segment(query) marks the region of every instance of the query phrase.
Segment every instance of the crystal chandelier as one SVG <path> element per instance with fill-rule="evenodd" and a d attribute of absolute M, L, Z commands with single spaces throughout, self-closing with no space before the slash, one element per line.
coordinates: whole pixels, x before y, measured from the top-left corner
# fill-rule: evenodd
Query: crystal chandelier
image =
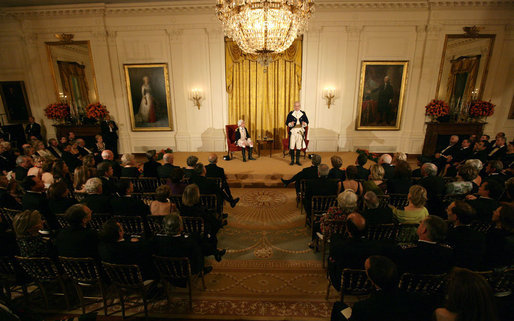
<path fill-rule="evenodd" d="M 300 35 L 306 30 L 309 18 L 310 18 L 314 8 L 314 0 L 218 0 L 216 10 L 218 18 L 223 24 L 226 35 L 234 40 L 243 51 L 250 54 L 259 54 L 259 59 L 269 63 L 271 54 L 282 52 L 291 46 L 296 37 Z"/>

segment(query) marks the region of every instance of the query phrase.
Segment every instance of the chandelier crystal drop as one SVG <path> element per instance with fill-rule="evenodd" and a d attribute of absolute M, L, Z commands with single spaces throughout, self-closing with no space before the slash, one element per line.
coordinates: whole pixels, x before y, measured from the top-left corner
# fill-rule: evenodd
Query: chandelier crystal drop
<path fill-rule="evenodd" d="M 223 23 L 226 36 L 232 38 L 244 52 L 251 54 L 262 54 L 268 56 L 273 53 L 280 53 L 290 47 L 294 40 L 306 30 L 308 22 L 314 10 L 314 0 L 217 0 L 216 12 L 219 20 Z"/>

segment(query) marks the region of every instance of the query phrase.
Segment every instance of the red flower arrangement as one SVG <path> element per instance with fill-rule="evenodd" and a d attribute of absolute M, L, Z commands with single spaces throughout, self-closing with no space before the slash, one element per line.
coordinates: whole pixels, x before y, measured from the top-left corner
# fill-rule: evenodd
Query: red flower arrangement
<path fill-rule="evenodd" d="M 62 103 L 54 103 L 50 104 L 44 109 L 45 115 L 47 118 L 57 120 L 61 120 L 65 119 L 70 116 L 70 106 L 66 103 L 60 102 Z"/>
<path fill-rule="evenodd" d="M 474 100 L 476 101 L 472 101 L 469 110 L 469 115 L 474 118 L 488 117 L 494 114 L 494 109 L 495 105 L 490 102 L 488 102 L 480 100 Z"/>
<path fill-rule="evenodd" d="M 95 103 L 90 104 L 85 108 L 86 112 L 86 117 L 92 119 L 101 119 L 107 116 L 109 113 L 105 105 L 102 105 L 99 101 Z"/>
<path fill-rule="evenodd" d="M 173 153 L 173 150 L 171 148 L 167 148 L 165 149 L 161 149 L 161 151 L 160 151 L 156 154 L 157 156 L 157 160 L 162 160 L 164 155 L 164 154 L 169 153 Z"/>
<path fill-rule="evenodd" d="M 376 163 L 378 162 L 379 154 L 375 153 L 370 153 L 368 150 L 364 149 L 358 149 L 357 148 L 356 153 L 360 154 L 364 154 L 368 159 L 375 162 Z"/>
<path fill-rule="evenodd" d="M 449 115 L 450 109 L 447 103 L 442 100 L 439 100 L 433 99 L 429 104 L 425 106 L 426 111 L 425 115 L 429 116 L 433 119 L 440 117 Z"/>

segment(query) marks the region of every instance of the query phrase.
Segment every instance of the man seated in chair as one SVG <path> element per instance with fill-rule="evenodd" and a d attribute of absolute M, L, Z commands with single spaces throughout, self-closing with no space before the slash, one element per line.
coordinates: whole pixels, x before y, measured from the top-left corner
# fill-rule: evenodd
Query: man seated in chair
<path fill-rule="evenodd" d="M 295 163 L 294 158 L 296 149 L 296 164 L 301 166 L 299 159 L 301 150 L 307 148 L 305 141 L 305 129 L 308 125 L 309 121 L 305 113 L 299 109 L 301 108 L 300 102 L 296 101 L 294 104 L 294 110 L 289 113 L 286 120 L 286 125 L 289 131 L 289 147 L 291 160 L 290 165 L 294 165 Z"/>
<path fill-rule="evenodd" d="M 306 186 L 305 197 L 303 203 L 306 213 L 307 217 L 311 217 L 312 205 L 311 203 L 314 196 L 331 195 L 336 195 L 338 187 L 336 180 L 328 180 L 329 166 L 326 164 L 322 164 L 318 166 L 318 178 L 307 182 Z"/>
<path fill-rule="evenodd" d="M 248 148 L 248 159 L 251 160 L 255 160 L 252 156 L 253 147 L 253 143 L 246 127 L 245 124 L 244 120 L 238 120 L 238 127 L 235 132 L 235 137 L 236 145 L 237 145 L 242 148 L 243 163 L 244 162 L 246 162 L 246 148 Z"/>
<path fill-rule="evenodd" d="M 227 178 L 225 174 L 224 169 L 218 166 L 217 163 L 218 159 L 217 154 L 213 153 L 211 154 L 210 154 L 208 158 L 209 163 L 210 164 L 205 166 L 206 173 L 206 177 L 215 178 L 220 178 L 222 183 L 221 187 L 224 192 L 231 198 L 233 198 L 231 193 L 230 188 L 227 182 Z"/>
<path fill-rule="evenodd" d="M 303 179 L 314 179 L 318 177 L 318 166 L 320 165 L 321 161 L 321 156 L 317 154 L 313 154 L 311 159 L 312 165 L 309 167 L 305 168 L 301 171 L 294 175 L 291 179 L 287 180 L 285 180 L 281 178 L 282 183 L 287 187 L 289 183 L 295 182 L 296 193 L 300 193 L 300 181 Z"/>

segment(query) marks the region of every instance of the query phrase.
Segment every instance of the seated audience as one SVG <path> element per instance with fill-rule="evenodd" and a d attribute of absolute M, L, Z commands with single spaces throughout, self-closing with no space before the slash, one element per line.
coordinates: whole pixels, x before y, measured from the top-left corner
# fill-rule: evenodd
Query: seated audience
<path fill-rule="evenodd" d="M 509 168 L 514 161 L 514 141 L 512 141 L 508 143 L 507 147 L 507 151 L 505 155 L 502 159 L 504 169 L 505 168 Z"/>
<path fill-rule="evenodd" d="M 84 185 L 89 178 L 96 177 L 96 173 L 95 160 L 92 155 L 86 155 L 83 159 L 83 164 L 75 169 L 74 173 L 73 186 L 76 191 L 84 192 Z"/>
<path fill-rule="evenodd" d="M 338 187 L 336 180 L 328 180 L 329 169 L 328 165 L 324 164 L 320 164 L 318 167 L 318 178 L 306 182 L 305 191 L 305 196 L 303 200 L 303 205 L 305 209 L 307 217 L 311 219 L 312 201 L 313 196 L 323 196 L 336 195 Z M 316 228 L 312 227 L 312 234 L 314 238 Z"/>
<path fill-rule="evenodd" d="M 94 214 L 99 213 L 111 213 L 112 211 L 110 202 L 111 196 L 103 195 L 102 190 L 102 181 L 98 178 L 89 178 L 84 187 L 85 191 L 87 195 L 81 203 L 85 204 Z"/>
<path fill-rule="evenodd" d="M 51 185 L 48 190 L 48 202 L 50 210 L 53 214 L 61 214 L 65 213 L 68 208 L 73 205 L 77 204 L 77 200 L 70 196 L 70 192 L 66 183 L 62 181 L 60 181 Z"/>
<path fill-rule="evenodd" d="M 394 174 L 394 166 L 391 165 L 392 159 L 392 157 L 388 154 L 384 154 L 379 157 L 378 161 L 378 165 L 380 165 L 384 170 L 384 179 L 389 179 L 393 178 Z"/>
<path fill-rule="evenodd" d="M 397 222 L 401 224 L 418 224 L 422 222 L 429 214 L 428 210 L 426 209 L 425 205 L 427 198 L 427 193 L 425 189 L 421 186 L 417 185 L 412 185 L 407 196 L 408 204 L 403 210 L 390 206 L 392 208 L 394 217 Z M 407 239 L 416 240 L 416 227 L 412 226 L 409 230 L 405 232 L 405 236 Z"/>
<path fill-rule="evenodd" d="M 232 208 L 236 206 L 240 199 L 239 197 L 234 199 L 233 197 L 226 194 L 218 185 L 215 181 L 205 178 L 206 172 L 205 168 L 202 163 L 197 163 L 195 169 L 196 174 L 191 177 L 190 183 L 196 184 L 199 188 L 201 194 L 213 194 L 217 195 L 218 201 L 218 212 L 221 212 L 223 205 L 223 200 L 229 202 Z"/>
<path fill-rule="evenodd" d="M 32 158 L 24 155 L 21 155 L 16 158 L 16 166 L 14 170 L 15 175 L 15 179 L 20 182 L 27 176 L 28 171 L 32 166 Z"/>
<path fill-rule="evenodd" d="M 182 168 L 178 167 L 177 167 L 172 170 L 171 175 L 167 181 L 171 191 L 169 195 L 181 195 L 187 185 L 184 181 L 184 172 Z"/>
<path fill-rule="evenodd" d="M 155 198 L 150 204 L 150 209 L 151 215 L 158 215 L 162 216 L 169 215 L 172 209 L 172 204 L 169 199 L 171 192 L 171 188 L 167 185 L 162 185 L 158 187 L 157 186 Z"/>
<path fill-rule="evenodd" d="M 182 201 L 183 205 L 180 210 L 181 216 L 199 217 L 203 219 L 205 228 L 204 238 L 201 243 L 204 256 L 214 255 L 217 262 L 221 261 L 222 256 L 226 253 L 226 249 L 219 250 L 217 247 L 217 239 L 216 234 L 223 225 L 226 225 L 226 221 L 222 222 L 215 217 L 215 213 L 212 213 L 206 210 L 204 206 L 201 205 L 200 200 L 200 191 L 197 185 L 191 184 L 187 186 L 182 195 Z"/>
<path fill-rule="evenodd" d="M 76 153 L 72 152 L 72 146 L 70 145 L 65 145 L 63 148 L 63 153 L 62 160 L 66 163 L 69 168 L 71 172 L 74 172 L 77 167 L 81 166 L 82 162 L 81 161 L 78 157 L 78 153 Z"/>
<path fill-rule="evenodd" d="M 482 181 L 482 177 L 480 175 L 481 172 L 483 168 L 483 162 L 478 159 L 469 159 L 464 162 L 464 165 L 469 165 L 475 168 L 479 174 L 472 182 L 476 184 L 479 187 Z"/>
<path fill-rule="evenodd" d="M 286 188 L 290 183 L 295 182 L 295 186 L 297 194 L 300 192 L 300 183 L 302 179 L 314 179 L 318 177 L 318 167 L 321 163 L 321 156 L 317 154 L 313 154 L 311 161 L 311 166 L 303 169 L 292 177 L 291 179 L 287 180 L 280 178 Z"/>
<path fill-rule="evenodd" d="M 345 190 L 350 189 L 360 196 L 363 192 L 363 188 L 361 182 L 357 181 L 358 177 L 358 170 L 356 166 L 352 165 L 348 166 L 345 173 L 346 179 L 342 181 L 338 182 L 338 194 Z"/>
<path fill-rule="evenodd" d="M 209 155 L 208 162 L 209 160 L 209 165 L 205 165 L 206 173 L 206 177 L 220 178 L 221 180 L 222 185 L 222 189 L 228 196 L 232 198 L 232 194 L 231 193 L 230 188 L 227 182 L 227 178 L 225 174 L 224 169 L 218 166 L 217 163 L 218 159 L 217 155 L 213 153 Z"/>
<path fill-rule="evenodd" d="M 54 162 L 52 159 L 48 158 L 44 158 L 43 161 L 41 169 L 41 179 L 45 185 L 45 189 L 48 189 L 50 185 L 54 183 L 54 179 L 53 170 Z"/>
<path fill-rule="evenodd" d="M 393 156 L 392 161 L 392 165 L 395 166 L 397 165 L 399 161 L 403 161 L 407 162 L 407 154 L 403 152 L 396 152 Z"/>
<path fill-rule="evenodd" d="M 40 213 L 36 210 L 26 210 L 14 216 L 13 223 L 13 228 L 16 235 L 20 255 L 24 257 L 51 257 L 55 256 L 55 252 L 50 240 L 42 236 L 38 231 L 43 230 L 43 221 Z"/>
<path fill-rule="evenodd" d="M 3 175 L 0 175 L 0 201 L 1 207 L 16 210 L 20 210 L 22 209 L 22 205 L 17 201 L 15 197 L 12 196 L 8 188 L 9 186 L 9 181 L 7 177 Z"/>
<path fill-rule="evenodd" d="M 503 185 L 507 179 L 507 175 L 506 177 L 502 171 L 503 171 L 503 163 L 499 160 L 489 160 L 485 168 L 485 177 L 482 178 L 490 181 L 494 180 Z"/>
<path fill-rule="evenodd" d="M 70 257 L 87 257 L 98 258 L 98 239 L 96 230 L 86 227 L 91 219 L 91 210 L 86 206 L 82 204 L 76 204 L 69 207 L 65 213 L 65 220 L 69 223 L 69 227 L 62 229 L 58 234 L 55 241 L 55 245 L 59 256 Z"/>
<path fill-rule="evenodd" d="M 35 154 L 42 158 L 51 157 L 52 155 L 46 148 L 43 142 L 39 140 L 34 142 L 33 145 L 35 152 Z"/>
<path fill-rule="evenodd" d="M 327 231 L 327 225 L 329 221 L 336 220 L 346 221 L 348 215 L 352 213 L 356 213 L 358 206 L 358 196 L 353 191 L 348 189 L 341 193 L 337 197 L 337 207 L 330 207 L 327 211 L 320 219 L 320 229 L 323 233 Z"/>
<path fill-rule="evenodd" d="M 25 192 L 22 198 L 22 205 L 24 210 L 35 210 L 39 211 L 44 218 L 47 224 L 50 229 L 55 230 L 59 228 L 57 220 L 55 216 L 51 211 L 49 206 L 48 201 L 44 192 L 45 187 L 41 179 L 35 176 L 27 176 L 23 181 L 21 185 Z"/>
<path fill-rule="evenodd" d="M 157 178 L 158 174 L 157 170 L 161 165 L 160 163 L 156 161 L 156 150 L 150 150 L 146 152 L 146 156 L 148 160 L 148 161 L 143 164 L 143 176 L 146 177 L 152 177 Z"/>
<path fill-rule="evenodd" d="M 340 169 L 342 168 L 343 162 L 342 158 L 336 155 L 335 155 L 331 157 L 331 161 L 332 167 L 329 172 L 328 177 L 330 179 L 335 179 L 343 181 L 346 177 L 345 176 L 345 171 Z"/>
<path fill-rule="evenodd" d="M 40 179 L 42 174 L 43 159 L 41 156 L 37 155 L 36 154 L 33 158 L 33 167 L 29 168 L 27 174 L 27 176 L 38 176 Z"/>
<path fill-rule="evenodd" d="M 452 158 L 456 151 L 461 146 L 457 143 L 459 142 L 459 137 L 456 135 L 452 135 L 450 138 L 448 146 L 435 153 L 433 162 L 438 168 L 441 171 L 445 169 L 447 163 L 451 162 Z"/>
<path fill-rule="evenodd" d="M 482 222 L 488 223 L 491 222 L 492 215 L 494 211 L 498 208 L 499 204 L 497 200 L 502 195 L 503 191 L 502 185 L 492 179 L 491 181 L 483 181 L 478 190 L 477 196 L 473 195 L 467 195 L 466 198 L 471 206 L 475 211 L 477 215 L 476 219 Z"/>
<path fill-rule="evenodd" d="M 122 155 L 121 160 L 121 167 L 122 165 L 121 173 L 121 177 L 139 177 L 140 173 L 135 160 L 135 156 L 134 155 L 129 153 L 126 153 Z"/>
<path fill-rule="evenodd" d="M 492 143 L 490 148 L 488 152 L 488 160 L 500 160 L 507 154 L 506 138 L 500 136 Z"/>
<path fill-rule="evenodd" d="M 9 223 L 5 221 L 0 214 L 0 244 L 3 244 L 0 248 L 0 257 L 5 257 L 3 256 L 11 257 L 19 254 L 19 251 L 16 239 L 16 235 L 12 229 Z"/>
<path fill-rule="evenodd" d="M 73 183 L 71 175 L 68 167 L 64 161 L 60 159 L 58 159 L 53 162 L 52 171 L 53 182 L 57 182 L 62 181 L 66 183 L 71 190 L 73 187 Z"/>
<path fill-rule="evenodd" d="M 102 158 L 102 162 L 106 162 L 110 163 L 113 169 L 113 177 L 117 177 L 117 178 L 121 177 L 121 169 L 122 169 L 120 165 L 117 161 L 114 160 L 114 156 L 115 156 L 111 150 L 110 150 L 105 149 L 101 154 Z"/>
<path fill-rule="evenodd" d="M 111 210 L 114 215 L 131 216 L 139 216 L 144 217 L 150 215 L 150 211 L 149 206 L 145 204 L 142 200 L 132 196 L 133 190 L 134 189 L 133 184 L 130 180 L 125 179 L 121 179 L 117 185 L 117 191 L 118 196 L 111 198 Z"/>
<path fill-rule="evenodd" d="M 452 177 L 456 175 L 456 168 L 465 161 L 470 158 L 473 152 L 471 145 L 470 139 L 463 139 L 460 147 L 455 150 L 451 158 L 446 166 L 446 172 L 445 176 L 450 176 Z"/>
<path fill-rule="evenodd" d="M 514 264 L 514 207 L 510 205 L 503 205 L 498 207 L 494 213 L 492 219 L 493 227 L 488 232 L 486 236 L 486 257 L 484 261 L 489 268 L 497 268 L 509 266 Z"/>
<path fill-rule="evenodd" d="M 457 181 L 451 182 L 446 184 L 446 194 L 450 195 L 474 193 L 478 191 L 478 187 L 473 181 L 478 175 L 478 171 L 474 166 L 468 165 L 464 165 L 459 168 L 457 175 Z"/>
<path fill-rule="evenodd" d="M 407 247 L 400 252 L 398 261 L 400 262 L 401 271 L 419 274 L 438 274 L 447 273 L 454 265 L 453 260 L 453 250 L 448 246 L 441 243 L 445 240 L 447 232 L 447 226 L 445 221 L 439 217 L 431 215 L 424 219 L 420 224 L 417 230 L 418 240 L 416 245 Z"/>
<path fill-rule="evenodd" d="M 77 144 L 77 149 L 79 153 L 82 157 L 87 155 L 90 154 L 94 155 L 93 150 L 87 147 L 86 148 L 86 143 L 84 139 L 80 138 L 79 138 L 75 140 Z"/>
<path fill-rule="evenodd" d="M 470 225 L 476 217 L 472 207 L 465 202 L 457 200 L 449 205 L 447 209 L 448 220 L 453 226 L 449 228 L 446 239 L 446 243 L 450 245 L 454 249 L 455 261 L 456 266 L 468 268 L 474 270 L 480 270 L 482 266 L 485 253 L 485 235 L 482 233 L 472 229 Z"/>
<path fill-rule="evenodd" d="M 473 148 L 473 152 L 470 156 L 469 158 L 472 159 L 477 159 L 484 163 L 487 161 L 487 156 L 488 158 L 487 152 L 488 146 L 489 148 L 489 144 L 487 141 L 481 140 L 475 144 Z"/>
<path fill-rule="evenodd" d="M 194 156 L 188 156 L 186 160 L 186 167 L 184 167 L 184 175 L 186 179 L 191 179 L 196 175 L 195 170 L 195 168 L 198 162 L 198 157 Z"/>
<path fill-rule="evenodd" d="M 105 161 L 98 164 L 97 169 L 97 177 L 101 180 L 102 184 L 102 194 L 108 196 L 114 196 L 117 190 L 116 185 L 114 181 L 114 172 L 111 161 L 110 163 Z"/>
<path fill-rule="evenodd" d="M 446 300 L 444 307 L 436 309 L 434 315 L 436 321 L 458 321 L 462 320 L 491 321 L 498 321 L 494 295 L 492 290 L 489 284 L 485 278 L 479 274 L 466 269 L 459 268 L 455 268 L 450 275 L 448 279 Z"/>
<path fill-rule="evenodd" d="M 388 194 L 407 194 L 412 184 L 411 175 L 412 170 L 409 164 L 405 161 L 399 160 L 393 168 L 393 177 L 387 181 L 387 190 Z"/>
<path fill-rule="evenodd" d="M 393 212 L 390 207 L 380 207 L 380 200 L 374 192 L 370 191 L 365 194 L 363 198 L 364 202 L 364 210 L 362 214 L 365 219 L 368 226 L 374 225 L 385 224 L 389 224 L 394 223 Z"/>
<path fill-rule="evenodd" d="M 363 192 L 365 193 L 369 191 L 373 191 L 376 195 L 385 195 L 387 188 L 387 184 L 383 180 L 385 172 L 384 168 L 380 165 L 374 163 L 370 168 L 370 172 L 369 179 L 363 183 Z"/>
<path fill-rule="evenodd" d="M 95 162 L 99 163 L 102 162 L 102 157 L 101 155 L 103 151 L 107 149 L 104 141 L 102 135 L 98 134 L 95 137 L 96 142 L 92 149 L 95 161 Z"/>
<path fill-rule="evenodd" d="M 52 138 L 48 140 L 48 145 L 47 149 L 53 156 L 54 157 L 58 159 L 62 157 L 62 151 L 60 147 L 59 148 L 59 143 L 56 138 Z"/>
<path fill-rule="evenodd" d="M 445 193 L 445 183 L 442 177 L 437 175 L 437 167 L 432 163 L 424 163 L 421 168 L 421 172 L 422 178 L 415 183 L 425 188 L 427 192 L 427 198 L 426 207 L 429 213 L 436 215 L 442 215 L 443 209 L 442 197 Z"/>
<path fill-rule="evenodd" d="M 357 179 L 366 180 L 369 178 L 370 172 L 369 170 L 363 167 L 367 162 L 368 159 L 366 155 L 364 154 L 359 154 L 357 158 L 356 159 L 356 167 L 358 172 Z"/>
<path fill-rule="evenodd" d="M 174 159 L 174 154 L 172 153 L 167 153 L 163 155 L 163 159 L 164 163 L 162 166 L 157 167 L 157 170 L 158 178 L 170 178 L 172 172 L 174 168 L 178 168 L 178 166 L 173 165 Z"/>

